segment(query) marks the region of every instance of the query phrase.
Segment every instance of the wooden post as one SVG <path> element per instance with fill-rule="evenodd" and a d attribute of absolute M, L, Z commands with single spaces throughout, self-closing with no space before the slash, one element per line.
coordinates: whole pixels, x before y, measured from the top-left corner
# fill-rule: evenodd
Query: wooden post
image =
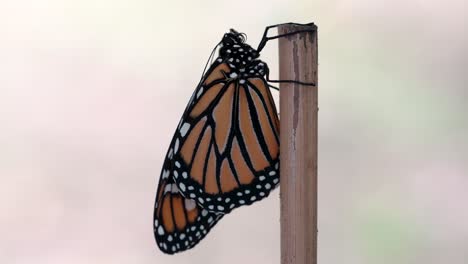
<path fill-rule="evenodd" d="M 280 83 L 280 156 L 281 160 L 280 167 L 281 183 L 280 188 L 281 210 L 281 264 L 317 264 L 317 118 L 318 106 L 317 73 L 318 60 L 317 49 L 317 29 L 315 25 L 296 25 L 287 24 L 278 27 L 279 35 L 310 28 L 314 32 L 304 32 L 284 37 L 279 39 L 279 80 L 293 80 L 317 84 L 314 86 L 291 83 Z"/>

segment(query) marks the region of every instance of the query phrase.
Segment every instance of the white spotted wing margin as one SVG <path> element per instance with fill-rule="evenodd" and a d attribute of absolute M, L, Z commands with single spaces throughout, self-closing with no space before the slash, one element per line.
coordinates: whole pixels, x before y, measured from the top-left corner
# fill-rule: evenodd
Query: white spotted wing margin
<path fill-rule="evenodd" d="M 184 251 L 193 247 L 199 243 L 207 234 L 216 223 L 222 218 L 223 214 L 218 214 L 210 212 L 200 207 L 194 200 L 183 197 L 173 179 L 171 172 L 171 166 L 169 162 L 165 162 L 159 182 L 157 191 L 153 217 L 153 229 L 156 242 L 161 251 L 167 254 L 173 254 Z"/>

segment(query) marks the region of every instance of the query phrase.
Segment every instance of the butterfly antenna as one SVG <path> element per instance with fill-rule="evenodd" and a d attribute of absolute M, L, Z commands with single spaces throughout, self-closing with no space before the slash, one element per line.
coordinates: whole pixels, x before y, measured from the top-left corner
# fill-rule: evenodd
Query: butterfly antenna
<path fill-rule="evenodd" d="M 221 44 L 222 42 L 220 41 L 213 49 L 206 63 L 201 76 L 199 84 L 201 83 L 208 67 L 208 65 L 212 64 L 213 63 L 214 55 L 217 49 Z"/>

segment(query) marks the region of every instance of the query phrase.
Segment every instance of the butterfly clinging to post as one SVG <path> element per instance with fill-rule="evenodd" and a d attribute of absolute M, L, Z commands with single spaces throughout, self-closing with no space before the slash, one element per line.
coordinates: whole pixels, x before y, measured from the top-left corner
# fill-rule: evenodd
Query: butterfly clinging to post
<path fill-rule="evenodd" d="M 268 29 L 276 26 L 267 27 L 259 48 L 255 49 L 245 42 L 245 36 L 232 29 L 224 35 L 219 45 L 219 54 L 202 77 L 186 107 L 171 143 L 164 162 L 157 192 L 154 213 L 154 232 L 157 244 L 163 252 L 171 254 L 191 248 L 200 241 L 222 216 L 243 205 L 249 205 L 266 197 L 279 184 L 279 119 L 268 82 L 268 65 L 259 59 L 260 52 L 267 40 L 282 36 L 267 37 Z"/>

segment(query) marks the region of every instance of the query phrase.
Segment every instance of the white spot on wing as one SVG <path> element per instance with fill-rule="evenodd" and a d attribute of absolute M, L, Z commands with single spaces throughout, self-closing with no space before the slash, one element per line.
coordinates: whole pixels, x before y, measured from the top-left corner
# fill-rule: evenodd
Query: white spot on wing
<path fill-rule="evenodd" d="M 169 151 L 168 158 L 171 159 L 172 159 L 173 155 L 173 150 L 172 147 Z"/>
<path fill-rule="evenodd" d="M 165 186 L 164 193 L 170 192 L 172 189 L 172 184 L 168 184 Z"/>
<path fill-rule="evenodd" d="M 203 90 L 203 86 L 202 88 L 201 86 L 196 96 L 197 99 L 200 97 L 203 92 L 204 88 Z"/>
<path fill-rule="evenodd" d="M 183 191 L 181 192 L 185 192 L 186 188 L 186 186 L 181 182 L 180 184 L 179 182 L 179 188 Z"/>
<path fill-rule="evenodd" d="M 175 142 L 174 149 L 174 153 L 177 153 L 179 146 L 179 139 L 177 138 Z"/>
<path fill-rule="evenodd" d="M 187 133 L 190 127 L 190 124 L 188 123 L 184 123 L 181 128 L 180 131 L 181 136 L 184 137 Z"/>
<path fill-rule="evenodd" d="M 174 193 L 179 193 L 179 190 L 176 184 L 172 184 L 171 192 Z"/>
<path fill-rule="evenodd" d="M 164 230 L 162 226 L 159 226 L 158 230 L 158 234 L 160 235 L 164 235 Z"/>
<path fill-rule="evenodd" d="M 162 178 L 164 179 L 168 178 L 169 174 L 169 170 L 164 170 L 163 173 Z"/>
<path fill-rule="evenodd" d="M 208 211 L 204 209 L 203 208 L 201 215 L 202 213 L 202 215 L 204 218 L 207 214 L 208 216 Z"/>
<path fill-rule="evenodd" d="M 189 211 L 193 210 L 196 206 L 196 204 L 194 200 L 190 199 L 185 199 L 185 208 Z"/>

